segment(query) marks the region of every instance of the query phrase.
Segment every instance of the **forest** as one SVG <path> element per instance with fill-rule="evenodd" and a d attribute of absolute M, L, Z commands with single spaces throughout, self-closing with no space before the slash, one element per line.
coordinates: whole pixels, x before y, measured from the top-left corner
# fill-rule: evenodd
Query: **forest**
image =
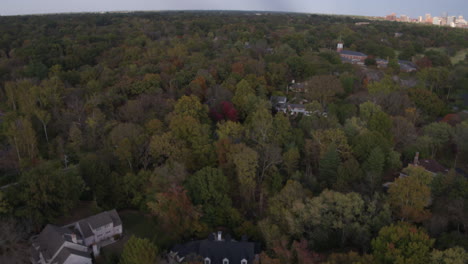
<path fill-rule="evenodd" d="M 96 213 L 116 208 L 123 221 L 123 229 L 133 235 L 121 251 L 104 251 L 96 263 L 144 264 L 166 263 L 167 254 L 173 245 L 207 237 L 212 231 L 223 230 L 239 240 L 244 235 L 260 245 L 257 263 L 391 264 L 466 264 L 468 255 L 468 31 L 463 29 L 371 20 L 359 17 L 280 13 L 175 11 L 92 14 L 68 14 L 0 17 L 0 263 L 29 263 L 29 238 L 38 233 L 48 224 L 64 224 L 67 218 L 85 211 Z M 275 110 L 271 97 L 286 97 L 288 101 L 304 105 L 310 114 L 285 114 Z M 347 49 L 370 55 L 363 66 L 343 62 L 335 47 L 340 40 Z M 401 72 L 398 60 L 412 61 L 417 66 L 417 72 Z M 435 173 L 414 161 L 433 162 L 444 169 Z M 378 57 L 389 61 L 387 69 L 376 66 Z M 292 83 L 305 85 L 302 91 L 291 90 Z"/>

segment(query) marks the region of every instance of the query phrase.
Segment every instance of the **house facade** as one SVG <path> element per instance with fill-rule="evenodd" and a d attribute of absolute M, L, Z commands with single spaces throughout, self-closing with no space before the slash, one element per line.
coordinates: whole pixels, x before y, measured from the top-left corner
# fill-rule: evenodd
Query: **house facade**
<path fill-rule="evenodd" d="M 122 223 L 118 214 L 115 209 L 110 211 L 106 211 L 71 224 L 61 227 L 48 224 L 39 235 L 31 238 L 32 245 L 31 254 L 32 252 L 31 263 L 36 264 L 92 264 L 91 253 L 98 254 L 100 247 L 110 244 L 117 240 L 122 235 Z"/>
<path fill-rule="evenodd" d="M 99 214 L 95 215 L 79 221 L 73 224 L 74 228 L 79 231 L 82 235 L 84 239 L 84 244 L 89 247 L 102 241 L 113 239 L 114 236 L 120 236 L 122 233 L 122 224 L 120 218 L 117 213 L 115 209 L 114 210 L 103 212 Z"/>

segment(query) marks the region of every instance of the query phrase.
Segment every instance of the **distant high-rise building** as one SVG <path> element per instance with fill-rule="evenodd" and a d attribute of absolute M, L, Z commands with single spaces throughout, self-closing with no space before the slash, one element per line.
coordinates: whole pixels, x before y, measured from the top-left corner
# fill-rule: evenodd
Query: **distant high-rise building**
<path fill-rule="evenodd" d="M 389 21 L 396 21 L 397 19 L 397 17 L 395 13 L 393 13 L 391 14 L 386 16 L 385 19 Z"/>
<path fill-rule="evenodd" d="M 418 22 L 422 23 L 420 22 L 423 22 L 423 17 L 421 16 L 419 16 L 418 21 Z"/>
<path fill-rule="evenodd" d="M 430 23 L 432 23 L 432 19 L 431 14 L 426 14 L 425 17 L 425 22 Z"/>
<path fill-rule="evenodd" d="M 433 19 L 431 20 L 433 20 L 432 24 L 435 25 L 441 25 L 441 19 L 438 17 L 433 17 Z"/>
<path fill-rule="evenodd" d="M 448 17 L 448 13 L 447 12 L 443 12 L 442 14 L 442 18 L 447 18 Z"/>
<path fill-rule="evenodd" d="M 405 22 L 409 22 L 410 20 L 410 18 L 406 15 L 400 15 L 400 21 Z"/>
<path fill-rule="evenodd" d="M 455 23 L 456 21 L 456 17 L 454 16 L 450 16 L 448 17 L 447 18 L 447 24 L 450 25 L 451 23 Z"/>

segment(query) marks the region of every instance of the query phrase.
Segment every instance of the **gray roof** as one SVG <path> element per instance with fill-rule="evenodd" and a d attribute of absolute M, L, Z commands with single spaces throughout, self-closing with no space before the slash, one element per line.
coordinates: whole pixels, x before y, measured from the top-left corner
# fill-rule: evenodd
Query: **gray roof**
<path fill-rule="evenodd" d="M 116 210 L 114 208 L 113 210 L 102 212 L 96 215 L 91 216 L 78 222 L 84 237 L 86 238 L 94 235 L 91 229 L 91 228 L 95 229 L 106 225 L 112 223 L 116 226 L 122 225 L 121 219 L 120 218 Z"/>
<path fill-rule="evenodd" d="M 67 260 L 70 255 L 76 255 L 81 256 L 85 258 L 91 259 L 90 253 L 77 250 L 70 248 L 68 248 L 64 247 L 60 252 L 55 259 L 59 263 L 63 263 Z"/>
<path fill-rule="evenodd" d="M 86 220 L 82 220 L 78 222 L 79 225 L 82 233 L 85 238 L 86 238 L 90 237 L 94 235 L 87 221 Z"/>
<path fill-rule="evenodd" d="M 108 212 L 114 224 L 114 226 L 117 226 L 122 225 L 121 219 L 120 218 L 116 210 L 114 209 L 109 211 Z"/>
<path fill-rule="evenodd" d="M 363 53 L 354 51 L 347 50 L 343 50 L 339 53 L 346 55 L 359 56 L 367 57 L 367 55 Z"/>
<path fill-rule="evenodd" d="M 287 98 L 283 96 L 271 96 L 271 99 L 270 99 L 272 103 L 272 104 L 283 103 L 287 102 Z"/>
<path fill-rule="evenodd" d="M 193 241 L 192 241 L 182 245 L 175 245 L 171 251 L 176 252 L 179 257 L 186 257 L 192 254 L 196 254 L 205 258 L 210 258 L 212 264 L 223 264 L 222 260 L 226 257 L 229 261 L 229 263 L 238 263 L 240 264 L 242 259 L 246 259 L 249 264 L 253 263 L 255 255 L 255 243 L 244 241 L 240 241 L 240 242 L 229 239 L 218 241 L 210 239 Z"/>
<path fill-rule="evenodd" d="M 105 212 L 103 212 L 96 215 L 91 216 L 84 220 L 85 221 L 90 224 L 90 226 L 94 229 L 104 226 L 113 222 L 112 219 L 107 211 Z"/>
<path fill-rule="evenodd" d="M 67 229 L 48 224 L 40 234 L 38 238 L 39 247 L 39 251 L 41 251 L 43 255 L 46 259 L 50 259 L 65 242 L 66 241 L 64 235 L 67 231 Z"/>
<path fill-rule="evenodd" d="M 254 257 L 255 256 L 254 251 L 255 246 L 253 242 L 219 241 L 213 241 L 205 240 L 200 242 L 199 254 L 204 258 L 209 257 L 212 264 L 222 264 L 224 257 L 228 259 L 230 263 L 241 263 L 241 259 L 246 259 L 248 263 L 253 263 Z"/>
<path fill-rule="evenodd" d="M 288 104 L 289 107 L 297 109 L 305 109 L 305 105 L 299 104 Z"/>

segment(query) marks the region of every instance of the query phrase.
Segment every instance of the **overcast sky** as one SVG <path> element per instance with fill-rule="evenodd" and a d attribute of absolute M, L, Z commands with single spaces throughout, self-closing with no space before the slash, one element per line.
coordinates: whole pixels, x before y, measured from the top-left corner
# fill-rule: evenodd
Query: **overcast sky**
<path fill-rule="evenodd" d="M 365 15 L 374 16 L 382 16 L 394 12 L 399 15 L 404 14 L 414 17 L 430 13 L 434 16 L 440 16 L 444 11 L 451 15 L 463 15 L 468 16 L 468 0 L 0 0 L 0 15 L 49 13 L 106 11 L 135 10 L 243 10 L 288 11 L 312 13 Z"/>

